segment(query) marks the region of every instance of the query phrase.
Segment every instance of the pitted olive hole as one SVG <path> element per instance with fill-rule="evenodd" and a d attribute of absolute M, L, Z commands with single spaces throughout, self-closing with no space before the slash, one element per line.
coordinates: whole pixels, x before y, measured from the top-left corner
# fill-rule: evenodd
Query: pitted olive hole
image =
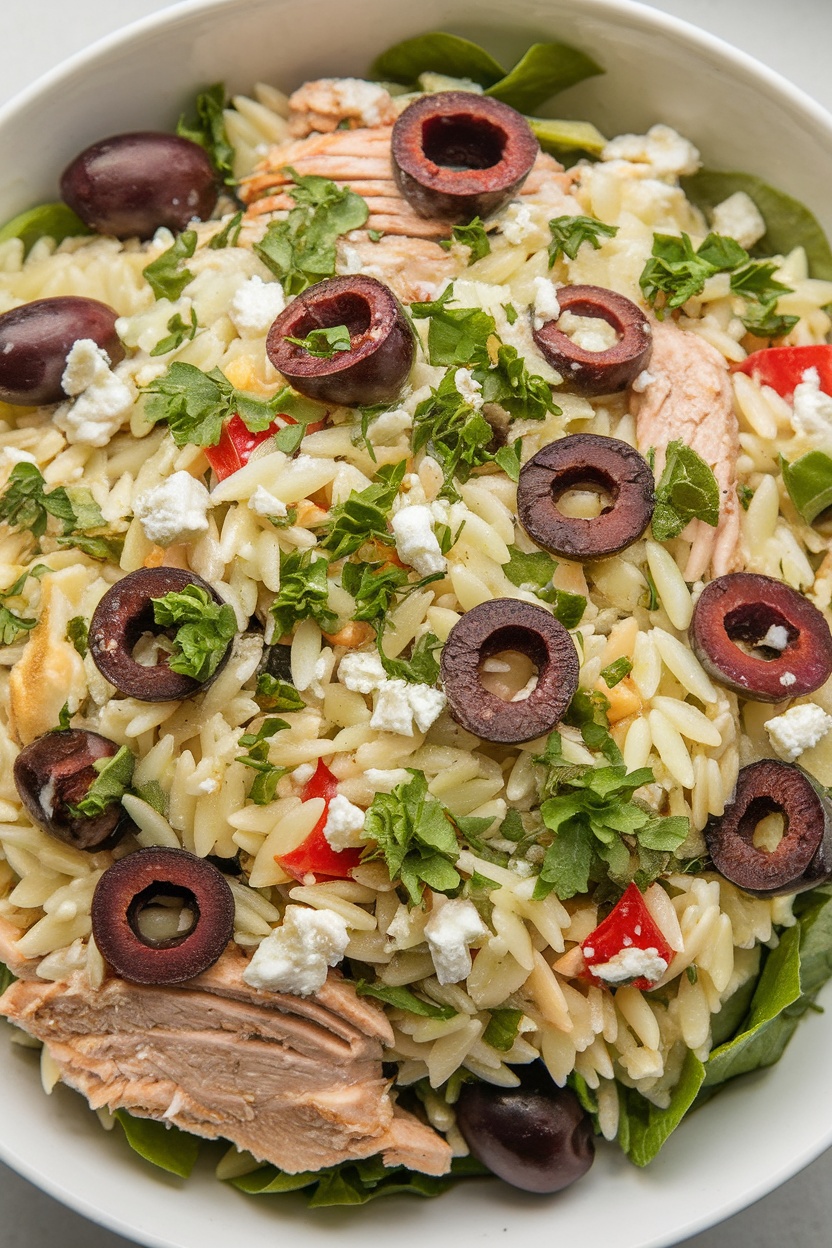
<path fill-rule="evenodd" d="M 507 702 L 520 701 L 525 700 L 533 691 L 536 686 L 539 675 L 539 668 L 527 654 L 511 650 L 505 650 L 480 660 L 478 671 L 480 682 L 486 691 Z"/>
<path fill-rule="evenodd" d="M 788 829 L 788 822 L 783 808 L 770 796 L 761 796 L 751 801 L 742 816 L 737 826 L 737 834 L 756 850 L 763 853 L 773 853 L 779 846 Z"/>
<path fill-rule="evenodd" d="M 506 136 L 502 130 L 486 118 L 470 116 L 454 116 L 450 117 L 432 116 L 424 121 L 422 127 L 422 149 L 425 156 L 437 166 L 457 171 L 482 170 L 495 166 L 503 159 Z"/>
<path fill-rule="evenodd" d="M 784 652 L 798 640 L 799 633 L 780 612 L 768 604 L 760 603 L 744 604 L 725 616 L 724 625 L 727 636 L 742 652 L 754 658 L 770 661 L 780 658 Z"/>
<path fill-rule="evenodd" d="M 291 332 L 293 337 L 305 337 L 315 330 L 345 325 L 353 337 L 366 333 L 370 328 L 372 321 L 372 309 L 367 299 L 358 294 L 345 292 L 333 297 L 314 300 L 304 307 L 303 312 L 294 323 Z"/>
<path fill-rule="evenodd" d="M 559 473 L 552 483 L 552 497 L 556 510 L 564 517 L 570 519 L 594 519 L 614 509 L 619 492 L 617 484 L 610 476 L 589 466 L 582 466 Z"/>
<path fill-rule="evenodd" d="M 163 882 L 155 882 L 134 897 L 127 911 L 128 924 L 141 943 L 151 948 L 165 949 L 178 946 L 192 933 L 199 919 L 199 907 L 195 894 L 186 888 Z"/>
<path fill-rule="evenodd" d="M 601 316 L 578 315 L 567 309 L 560 316 L 557 323 L 558 330 L 566 335 L 575 345 L 583 350 L 598 353 L 608 351 L 618 343 L 622 336 L 615 326 Z"/>

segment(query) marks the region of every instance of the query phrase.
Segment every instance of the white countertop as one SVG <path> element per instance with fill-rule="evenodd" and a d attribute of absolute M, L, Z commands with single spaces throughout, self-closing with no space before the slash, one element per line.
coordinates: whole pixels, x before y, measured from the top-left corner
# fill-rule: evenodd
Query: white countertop
<path fill-rule="evenodd" d="M 832 47 L 832 2 L 826 0 L 677 0 L 650 0 L 651 6 L 687 20 L 743 49 L 780 72 L 832 111 L 832 76 L 829 71 L 829 52 Z M 34 80 L 38 75 L 101 36 L 163 8 L 171 7 L 176 0 L 2 0 L 3 66 L 0 78 L 0 104 Z M 758 1204 L 713 1229 L 685 1242 L 687 1248 L 820 1248 L 830 1242 L 829 1226 L 832 1221 L 832 1149 L 811 1166 Z M 38 1248 L 48 1244 L 68 1248 L 127 1248 L 127 1241 L 63 1208 L 0 1164 L 0 1248 Z"/>

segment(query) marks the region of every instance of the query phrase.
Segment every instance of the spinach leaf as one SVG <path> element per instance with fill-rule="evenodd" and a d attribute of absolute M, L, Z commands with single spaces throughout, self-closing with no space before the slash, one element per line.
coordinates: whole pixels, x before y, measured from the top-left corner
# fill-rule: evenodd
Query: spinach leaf
<path fill-rule="evenodd" d="M 592 123 L 580 121 L 527 117 L 529 124 L 543 151 L 555 155 L 563 152 L 576 151 L 585 151 L 592 155 L 599 155 L 608 140 Z"/>
<path fill-rule="evenodd" d="M 378 983 L 372 984 L 360 979 L 355 986 L 357 995 L 372 997 L 398 1009 L 402 1009 L 423 1017 L 446 1020 L 456 1016 L 457 1011 L 453 1007 L 436 1003 L 419 997 L 407 987 L 391 986 Z"/>
<path fill-rule="evenodd" d="M 197 95 L 194 108 L 196 116 L 195 121 L 189 123 L 183 114 L 177 125 L 177 134 L 198 144 L 207 152 L 226 186 L 234 186 L 236 182 L 233 172 L 234 149 L 228 138 L 224 121 L 225 89 L 223 83 L 217 83 Z"/>
<path fill-rule="evenodd" d="M 753 200 L 766 223 L 766 233 L 753 249 L 758 255 L 786 254 L 799 244 L 805 249 L 811 275 L 818 279 L 832 280 L 832 250 L 820 224 L 808 208 L 799 201 L 766 183 L 756 176 L 740 172 L 726 172 L 703 169 L 695 174 L 681 179 L 682 188 L 689 199 L 704 212 L 711 209 L 737 191 L 743 191 Z"/>
<path fill-rule="evenodd" d="M 455 78 L 467 78 L 483 86 L 491 86 L 505 77 L 506 70 L 482 48 L 467 39 L 444 32 L 431 32 L 402 41 L 388 49 L 375 59 L 370 69 L 370 76 L 376 79 L 414 85 L 422 72 L 433 72 Z"/>
<path fill-rule="evenodd" d="M 312 1188 L 308 1203 L 309 1208 L 342 1205 L 359 1205 L 376 1198 L 399 1193 L 430 1197 L 439 1195 L 461 1178 L 485 1175 L 489 1173 L 483 1165 L 471 1157 L 454 1158 L 450 1174 L 438 1178 L 408 1170 L 404 1167 L 385 1167 L 380 1156 L 354 1162 L 349 1162 L 316 1172 L 302 1172 L 298 1174 L 287 1174 L 272 1167 L 266 1167 L 253 1173 L 232 1179 L 232 1185 L 243 1192 L 259 1195 L 270 1195 Z"/>
<path fill-rule="evenodd" d="M 671 1134 L 694 1103 L 705 1078 L 705 1066 L 690 1050 L 685 1060 L 680 1078 L 672 1092 L 670 1104 L 661 1110 L 632 1089 L 618 1088 L 621 1102 L 622 1120 L 619 1129 L 619 1143 L 634 1164 L 644 1166 L 653 1160 Z"/>
<path fill-rule="evenodd" d="M 21 239 L 24 245 L 24 256 L 28 254 L 32 247 L 40 238 L 47 237 L 54 239 L 57 244 L 69 237 L 86 235 L 93 233 L 76 214 L 64 203 L 58 202 L 39 205 L 15 216 L 0 227 L 0 244 L 16 237 Z"/>
<path fill-rule="evenodd" d="M 594 60 L 578 49 L 568 45 L 554 42 L 533 44 L 517 64 L 499 81 L 488 88 L 485 94 L 498 99 L 524 113 L 533 111 L 553 96 L 586 79 L 605 72 Z"/>
<path fill-rule="evenodd" d="M 806 522 L 810 524 L 823 512 L 832 505 L 832 458 L 821 451 L 811 451 L 790 463 L 781 456 L 781 467 L 784 483 L 795 507 Z"/>
<path fill-rule="evenodd" d="M 115 1116 L 123 1129 L 127 1141 L 131 1148 L 144 1159 L 169 1172 L 184 1178 L 189 1177 L 198 1158 L 200 1142 L 197 1137 L 158 1121 L 134 1117 L 123 1110 L 117 1110 Z"/>

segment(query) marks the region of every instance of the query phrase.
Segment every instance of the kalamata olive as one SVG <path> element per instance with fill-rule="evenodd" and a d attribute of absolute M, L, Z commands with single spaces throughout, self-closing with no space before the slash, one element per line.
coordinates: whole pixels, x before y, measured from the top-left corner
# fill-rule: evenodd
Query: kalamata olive
<path fill-rule="evenodd" d="M 204 220 L 210 217 L 218 198 L 216 174 L 206 151 L 196 143 L 175 135 L 158 132 L 138 132 L 113 136 L 93 144 L 78 155 L 63 172 L 60 183 L 62 198 L 93 231 L 123 239 L 134 237 L 148 240 L 162 225 L 178 233 L 194 219 Z"/>
<path fill-rule="evenodd" d="M 271 676 L 280 681 L 291 684 L 292 680 L 291 659 L 291 646 L 275 643 L 264 647 L 263 654 L 257 670 L 258 675 L 262 673 Z"/>
<path fill-rule="evenodd" d="M 595 1149 L 591 1121 L 571 1089 L 557 1087 L 539 1062 L 528 1066 L 514 1068 L 521 1081 L 517 1087 L 502 1087 L 482 1082 L 463 1084 L 456 1107 L 457 1125 L 473 1155 L 504 1181 L 523 1190 L 538 1193 L 553 1193 L 561 1190 L 582 1177 L 592 1166 Z"/>
<path fill-rule="evenodd" d="M 628 298 L 605 288 L 588 285 L 576 285 L 559 289 L 557 295 L 561 315 L 568 312 L 578 316 L 597 318 L 612 326 L 619 336 L 616 344 L 604 350 L 597 351 L 584 348 L 558 328 L 558 320 L 547 321 L 541 328 L 533 331 L 535 341 L 548 362 L 562 375 L 567 388 L 585 395 L 611 394 L 626 389 L 647 366 L 652 350 L 651 330 L 642 310 Z"/>
<path fill-rule="evenodd" d="M 654 507 L 654 475 L 645 459 L 630 445 L 618 439 L 593 434 L 574 434 L 547 444 L 521 468 L 517 491 L 518 518 L 526 531 L 538 545 L 565 558 L 579 560 L 603 558 L 627 548 L 641 537 L 650 521 Z M 567 491 L 577 487 L 601 489 L 609 496 L 610 502 L 599 515 L 589 519 L 565 516 L 558 508 L 558 501 Z"/>
<path fill-rule="evenodd" d="M 799 592 L 777 580 L 760 574 L 737 572 L 717 578 L 706 585 L 695 606 L 689 632 L 691 646 L 703 667 L 716 681 L 751 700 L 774 702 L 807 694 L 821 687 L 832 673 L 832 635 L 823 614 Z"/>
<path fill-rule="evenodd" d="M 61 383 L 68 356 L 75 342 L 88 338 L 105 350 L 112 365 L 124 359 L 125 352 L 115 328 L 117 313 L 107 305 L 96 300 L 78 296 L 60 296 L 36 300 L 0 315 L 0 401 L 13 405 L 35 406 L 60 402 L 67 397 Z"/>
<path fill-rule="evenodd" d="M 343 405 L 372 405 L 391 401 L 398 396 L 412 366 L 415 355 L 414 337 L 403 309 L 390 289 L 372 277 L 356 275 L 327 279 L 309 288 L 293 300 L 274 322 L 267 337 L 266 350 L 273 365 L 297 391 L 320 402 Z M 349 350 L 336 350 L 328 357 L 314 355 L 287 338 L 305 339 L 313 331 L 344 325 L 350 333 Z"/>
<path fill-rule="evenodd" d="M 22 749 L 15 760 L 13 774 L 18 793 L 31 819 L 59 840 L 83 850 L 95 850 L 113 845 L 129 828 L 130 822 L 119 802 L 113 802 L 99 815 L 92 817 L 73 814 L 70 808 L 78 805 L 99 775 L 93 765 L 96 760 L 113 758 L 120 748 L 116 743 L 94 732 L 80 729 L 47 732 Z"/>
<path fill-rule="evenodd" d="M 170 984 L 192 979 L 218 961 L 233 934 L 234 912 L 233 894 L 223 874 L 207 861 L 181 849 L 144 848 L 125 856 L 104 872 L 96 887 L 91 905 L 92 932 L 99 951 L 119 977 L 139 984 Z M 140 916 L 143 909 L 162 897 L 183 901 L 183 913 L 190 911 L 192 922 L 181 933 L 163 940 L 152 940 L 141 931 Z"/>
<path fill-rule="evenodd" d="M 150 666 L 138 662 L 133 656 L 134 647 L 144 634 L 167 635 L 166 630 L 155 623 L 152 599 L 162 597 L 171 592 L 181 592 L 186 586 L 194 585 L 206 591 L 217 604 L 223 601 L 210 584 L 193 572 L 174 567 L 163 567 L 143 568 L 128 574 L 112 586 L 101 599 L 92 617 L 88 637 L 89 653 L 102 675 L 122 693 L 143 701 L 160 702 L 186 698 L 207 687 L 227 662 L 230 644 L 213 675 L 205 682 L 171 670 L 164 656 Z"/>
<path fill-rule="evenodd" d="M 455 222 L 489 216 L 505 204 L 517 193 L 533 167 L 540 147 L 525 118 L 511 107 L 495 99 L 461 91 L 446 91 L 422 96 L 404 109 L 394 125 L 391 146 L 394 176 L 401 193 L 419 215 Z"/>
<path fill-rule="evenodd" d="M 832 805 L 821 786 L 799 766 L 767 758 L 740 769 L 733 799 L 721 816 L 712 818 L 705 829 L 705 837 L 714 866 L 727 879 L 741 889 L 761 897 L 804 891 L 830 879 L 832 875 Z M 785 825 L 781 839 L 772 851 L 754 846 L 754 833 L 761 820 L 774 813 L 781 814 Z"/>
<path fill-rule="evenodd" d="M 533 604 L 506 598 L 485 602 L 466 612 L 451 630 L 441 655 L 441 675 L 451 714 L 467 730 L 490 742 L 517 743 L 535 738 L 551 731 L 562 717 L 577 689 L 579 668 L 578 656 L 570 634 L 548 611 Z M 486 689 L 481 680 L 480 667 L 483 661 L 505 651 L 515 651 L 527 656 L 537 669 L 537 685 L 526 699 L 508 702 Z"/>

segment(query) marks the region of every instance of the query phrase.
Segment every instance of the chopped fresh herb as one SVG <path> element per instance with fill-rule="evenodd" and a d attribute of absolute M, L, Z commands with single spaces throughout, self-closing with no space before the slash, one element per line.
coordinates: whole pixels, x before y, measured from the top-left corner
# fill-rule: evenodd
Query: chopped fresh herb
<path fill-rule="evenodd" d="M 37 623 L 37 619 L 20 617 L 10 610 L 3 604 L 0 608 L 0 645 L 7 646 L 12 645 L 22 634 L 27 633 L 34 629 Z"/>
<path fill-rule="evenodd" d="M 435 891 L 448 894 L 461 887 L 461 878 L 454 864 L 459 852 L 457 836 L 442 804 L 428 793 L 427 780 L 421 771 L 411 770 L 411 779 L 396 786 L 390 794 L 377 793 L 367 813 L 362 838 L 371 843 L 364 855 L 367 860 L 383 858 L 393 882 L 401 881 L 413 905 L 419 905 L 425 885 Z"/>
<path fill-rule="evenodd" d="M 683 232 L 680 237 L 654 233 L 652 253 L 640 276 L 640 286 L 648 303 L 655 308 L 660 320 L 667 310 L 681 307 L 689 299 L 701 293 L 708 279 L 720 272 L 731 273 L 730 285 L 733 292 L 763 306 L 759 316 L 773 315 L 777 297 L 791 289 L 772 278 L 777 265 L 770 262 L 752 260 L 747 252 L 733 239 L 710 233 L 695 251 L 688 235 Z"/>
<path fill-rule="evenodd" d="M 663 542 L 679 535 L 691 519 L 699 519 L 714 527 L 718 524 L 720 495 L 718 485 L 711 469 L 691 447 L 681 441 L 675 440 L 667 445 L 665 467 L 656 489 L 656 501 L 652 524 L 653 537 L 658 541 Z"/>
<path fill-rule="evenodd" d="M 351 345 L 350 332 L 346 325 L 341 324 L 331 327 L 314 329 L 304 338 L 287 336 L 284 340 L 300 347 L 313 357 L 329 359 L 339 352 L 349 351 Z"/>
<path fill-rule="evenodd" d="M 751 499 L 753 498 L 755 491 L 745 484 L 741 484 L 737 486 L 737 492 L 738 498 L 743 510 L 747 511 L 750 505 Z"/>
<path fill-rule="evenodd" d="M 69 703 L 65 702 L 59 713 L 56 731 L 67 731 L 71 726 L 71 722 L 72 714 L 69 710 Z"/>
<path fill-rule="evenodd" d="M 587 600 L 584 596 L 558 589 L 554 589 L 553 595 L 550 599 L 555 617 L 565 628 L 570 629 L 576 628 L 581 621 L 586 610 Z"/>
<path fill-rule="evenodd" d="M 306 434 L 305 424 L 297 423 L 284 425 L 274 437 L 274 444 L 276 449 L 288 455 L 293 455 L 299 448 Z"/>
<path fill-rule="evenodd" d="M 242 735 L 238 743 L 248 751 L 245 755 L 238 756 L 236 760 L 257 772 L 249 792 L 249 798 L 254 804 L 267 805 L 274 799 L 278 782 L 289 769 L 272 765 L 269 759 L 269 741 L 276 733 L 289 728 L 289 724 L 284 720 L 277 718 L 266 718 L 258 730 L 256 734 L 248 733 Z"/>
<path fill-rule="evenodd" d="M 196 143 L 205 149 L 226 185 L 233 186 L 237 183 L 233 173 L 234 149 L 228 138 L 225 125 L 224 110 L 226 102 L 224 84 L 216 83 L 205 91 L 198 94 L 195 103 L 196 119 L 190 124 L 183 115 L 177 124 L 177 134 Z"/>
<path fill-rule="evenodd" d="M 43 476 L 34 464 L 20 463 L 13 467 L 6 489 L 0 497 L 0 520 L 31 533 L 36 540 L 45 535 L 50 515 L 62 524 L 62 534 L 56 537 L 58 544 L 75 547 L 98 558 L 110 559 L 123 539 L 108 534 L 92 537 L 83 535 L 85 530 L 103 528 L 105 524 L 101 511 L 87 488 L 78 486 L 59 486 L 47 491 Z M 2 598 L 12 596 L 8 591 Z M 45 572 L 50 569 L 40 566 Z"/>
<path fill-rule="evenodd" d="M 194 278 L 194 273 L 187 268 L 179 269 L 180 262 L 193 256 L 195 251 L 198 237 L 194 230 L 186 230 L 178 236 L 171 247 L 164 252 L 142 270 L 143 275 L 152 289 L 156 299 L 166 298 L 172 302 L 180 297 L 184 289 Z"/>
<path fill-rule="evenodd" d="M 261 672 L 257 677 L 255 694 L 263 709 L 285 712 L 299 711 L 304 709 L 305 703 L 294 686 L 266 672 Z"/>
<path fill-rule="evenodd" d="M 552 578 L 558 566 L 557 561 L 541 550 L 529 553 L 522 552 L 517 546 L 509 547 L 510 561 L 503 565 L 503 571 L 512 584 L 530 591 L 547 601 L 546 595 L 552 588 Z"/>
<path fill-rule="evenodd" d="M 585 216 L 559 216 L 549 221 L 549 227 L 552 238 L 548 248 L 550 269 L 563 254 L 574 261 L 582 244 L 589 243 L 595 251 L 601 247 L 600 238 L 613 238 L 617 233 L 619 228 Z"/>
<path fill-rule="evenodd" d="M 517 320 L 519 315 L 515 307 L 512 303 L 503 304 L 503 308 L 509 325 L 514 325 Z"/>
<path fill-rule="evenodd" d="M 511 1049 L 519 1033 L 519 1029 L 523 1016 L 522 1010 L 508 1008 L 504 1009 L 492 1009 L 490 1019 L 482 1037 L 484 1042 L 499 1051 L 506 1052 Z"/>
<path fill-rule="evenodd" d="M 435 656 L 435 652 L 442 644 L 436 636 L 429 632 L 421 636 L 414 645 L 410 659 L 392 658 L 385 654 L 382 643 L 384 630 L 381 620 L 377 627 L 377 648 L 386 675 L 391 679 L 401 679 L 409 683 L 434 685 L 439 675 L 439 663 Z"/>
<path fill-rule="evenodd" d="M 483 401 L 487 403 L 497 403 L 507 411 L 513 418 L 529 420 L 542 420 L 547 413 L 560 414 L 561 410 L 553 401 L 551 387 L 543 378 L 528 371 L 524 360 L 515 347 L 508 345 L 500 345 L 497 350 L 497 357 L 493 367 L 486 369 L 474 369 L 473 377 L 482 384 Z"/>
<path fill-rule="evenodd" d="M 832 457 L 821 451 L 811 451 L 790 463 L 781 456 L 780 462 L 784 483 L 795 507 L 801 516 L 810 525 L 832 505 Z"/>
<path fill-rule="evenodd" d="M 357 621 L 363 621 L 375 624 L 387 616 L 395 595 L 408 583 L 408 574 L 406 570 L 392 563 L 374 562 L 346 563 L 343 568 L 341 580 L 343 588 L 355 598 L 356 608 L 353 618 Z"/>
<path fill-rule="evenodd" d="M 244 212 L 241 210 L 232 216 L 223 228 L 211 238 L 207 245 L 209 249 L 214 250 L 224 249 L 229 246 L 236 246 L 241 231 Z"/>
<path fill-rule="evenodd" d="M 489 342 L 498 343 L 494 318 L 480 308 L 451 308 L 447 305 L 455 300 L 453 284 L 449 284 L 439 298 L 430 302 L 417 302 L 410 305 L 410 315 L 416 319 L 429 319 L 428 340 L 428 352 L 430 364 L 440 367 L 470 365 L 489 367 L 492 362 L 489 352 Z"/>
<path fill-rule="evenodd" d="M 26 582 L 30 578 L 40 579 L 44 575 L 53 571 L 47 565 L 39 563 L 30 569 L 24 572 L 5 590 L 0 592 L 0 599 L 5 600 L 11 599 L 20 595 Z"/>
<path fill-rule="evenodd" d="M 799 317 L 795 315 L 781 314 L 776 313 L 776 301 L 757 305 L 752 305 L 740 319 L 745 329 L 757 337 L 770 340 L 782 337 L 789 333 L 799 321 Z"/>
<path fill-rule="evenodd" d="M 149 805 L 159 813 L 167 817 L 169 806 L 169 797 L 157 780 L 152 780 L 142 785 L 133 785 L 130 792 Z"/>
<path fill-rule="evenodd" d="M 384 235 L 384 231 L 371 228 L 367 231 L 369 239 L 374 243 L 378 243 Z"/>
<path fill-rule="evenodd" d="M 66 639 L 71 643 L 82 658 L 86 655 L 88 648 L 88 624 L 84 616 L 75 616 L 68 621 L 66 632 Z"/>
<path fill-rule="evenodd" d="M 97 818 L 110 806 L 120 801 L 131 783 L 135 762 L 135 757 L 127 746 L 121 746 L 113 757 L 100 758 L 93 762 L 93 768 L 98 774 L 82 799 L 75 805 L 68 806 L 71 814 L 76 817 Z"/>
<path fill-rule="evenodd" d="M 483 416 L 463 398 L 457 389 L 454 378 L 455 369 L 451 366 L 428 398 L 417 405 L 414 416 L 413 451 L 417 452 L 427 446 L 431 454 L 442 466 L 445 481 L 441 496 L 456 499 L 458 495 L 452 481 L 467 481 L 473 468 L 491 461 L 492 455 L 488 449 L 494 438 L 493 430 Z"/>
<path fill-rule="evenodd" d="M 290 632 L 295 623 L 307 618 L 314 618 L 324 632 L 332 632 L 337 622 L 337 617 L 328 607 L 328 583 L 327 572 L 329 564 L 326 558 L 315 558 L 313 551 L 305 550 L 281 555 L 280 588 L 271 608 L 271 612 L 275 620 L 275 633 L 278 638 Z"/>
<path fill-rule="evenodd" d="M 687 978 L 692 985 L 698 982 L 698 972 L 695 965 L 691 964 L 686 969 Z"/>
<path fill-rule="evenodd" d="M 263 239 L 254 248 L 267 267 L 279 278 L 287 295 L 299 294 L 314 282 L 335 274 L 336 242 L 340 236 L 364 225 L 370 213 L 365 200 L 351 190 L 339 188 L 334 182 L 319 176 L 304 177 L 289 167 L 284 171 L 292 177 L 296 184 L 287 191 L 296 204 L 285 220 L 271 222 Z"/>
<path fill-rule="evenodd" d="M 195 309 L 192 306 L 190 314 L 190 323 L 186 324 L 179 313 L 175 313 L 167 322 L 168 336 L 160 340 L 152 349 L 149 354 L 154 357 L 169 353 L 179 347 L 186 341 L 193 340 L 199 327 Z"/>
<path fill-rule="evenodd" d="M 647 591 L 646 602 L 643 604 L 648 612 L 656 611 L 660 605 L 660 601 L 657 589 L 651 573 L 646 567 L 644 573 L 647 584 Z"/>
<path fill-rule="evenodd" d="M 602 669 L 600 675 L 609 689 L 613 688 L 631 672 L 633 665 L 630 659 L 625 656 L 622 656 Z"/>
<path fill-rule="evenodd" d="M 468 247 L 470 252 L 468 260 L 469 266 L 491 253 L 491 245 L 482 220 L 477 216 L 468 225 L 455 225 L 452 229 L 453 240 L 443 240 L 441 246 L 447 250 L 452 246 L 452 241 Z"/>
<path fill-rule="evenodd" d="M 155 624 L 176 630 L 173 641 L 173 650 L 168 661 L 171 670 L 203 682 L 214 674 L 237 630 L 236 617 L 233 607 L 229 603 L 217 604 L 206 590 L 196 585 L 188 585 L 180 592 L 172 591 L 161 597 L 151 599 Z"/>
<path fill-rule="evenodd" d="M 331 553 L 332 558 L 337 560 L 355 552 L 367 541 L 374 538 L 384 543 L 392 544 L 393 540 L 388 530 L 387 517 L 401 485 L 407 464 L 404 459 L 395 464 L 382 466 L 374 483 L 362 491 L 353 490 L 346 501 L 332 508 L 325 535 L 319 544 Z"/>
<path fill-rule="evenodd" d="M 97 560 L 112 562 L 118 564 L 121 558 L 125 538 L 125 534 L 99 535 L 92 536 L 88 535 L 73 534 L 69 537 L 59 537 L 55 539 L 59 546 L 75 548 Z"/>
<path fill-rule="evenodd" d="M 434 1019 L 447 1020 L 456 1016 L 457 1012 L 450 1006 L 437 1004 L 418 996 L 406 987 L 392 986 L 360 980 L 355 984 L 357 996 L 369 996 L 395 1008 L 405 1010 L 420 1016 Z"/>
<path fill-rule="evenodd" d="M 2 995 L 11 984 L 16 982 L 16 978 L 5 964 L 0 961 L 0 995 Z"/>

